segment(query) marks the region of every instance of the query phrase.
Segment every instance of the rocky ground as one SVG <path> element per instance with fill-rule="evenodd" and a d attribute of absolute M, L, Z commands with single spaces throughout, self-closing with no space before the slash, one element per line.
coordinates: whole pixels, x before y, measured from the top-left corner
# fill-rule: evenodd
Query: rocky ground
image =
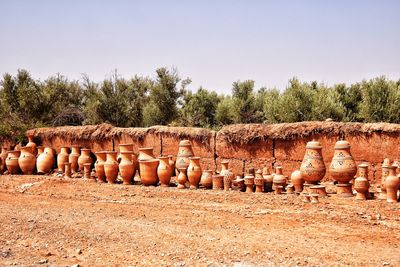
<path fill-rule="evenodd" d="M 35 266 L 116 266 L 154 265 L 158 266 L 225 265 L 248 266 L 256 265 L 303 266 L 314 265 L 400 266 L 400 204 L 391 204 L 377 200 L 358 202 L 354 199 L 343 199 L 333 195 L 324 199 L 318 204 L 303 203 L 301 198 L 294 195 L 253 194 L 205 190 L 181 190 L 169 188 L 99 184 L 78 179 L 64 179 L 42 176 L 0 176 L 0 265 Z"/>

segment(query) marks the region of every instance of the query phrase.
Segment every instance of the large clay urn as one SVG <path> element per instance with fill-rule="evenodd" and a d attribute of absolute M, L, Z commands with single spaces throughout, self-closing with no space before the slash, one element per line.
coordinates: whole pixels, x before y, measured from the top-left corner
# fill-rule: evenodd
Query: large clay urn
<path fill-rule="evenodd" d="M 287 180 L 285 176 L 283 174 L 283 170 L 281 166 L 277 166 L 276 169 L 276 173 L 273 178 L 273 188 L 275 191 L 275 187 L 278 186 L 282 186 L 282 188 L 286 188 L 285 187 L 287 183 Z"/>
<path fill-rule="evenodd" d="M 273 180 L 273 176 L 270 172 L 270 168 L 268 167 L 264 167 L 263 169 L 263 173 L 262 173 L 264 180 L 264 191 L 267 192 L 271 192 L 272 190 Z"/>
<path fill-rule="evenodd" d="M 187 169 L 187 174 L 190 185 L 190 189 L 196 189 L 198 188 L 202 173 L 202 170 L 200 164 L 200 157 L 191 157 L 190 160 L 189 165 Z"/>
<path fill-rule="evenodd" d="M 7 156 L 8 154 L 7 149 L 6 147 L 2 147 L 0 157 L 0 174 L 3 174 L 7 169 L 6 162 Z"/>
<path fill-rule="evenodd" d="M 21 149 L 21 153 L 19 158 L 18 161 L 19 166 L 23 174 L 28 175 L 34 174 L 33 173 L 35 169 L 36 159 L 36 158 L 33 154 L 32 147 L 22 147 Z"/>
<path fill-rule="evenodd" d="M 89 149 L 84 148 L 82 149 L 81 150 L 81 154 L 78 159 L 78 164 L 80 172 L 81 171 L 83 171 L 83 165 L 87 163 L 93 163 L 93 161 L 91 157 L 91 150 Z"/>
<path fill-rule="evenodd" d="M 300 171 L 305 182 L 309 184 L 316 184 L 320 182 L 325 175 L 326 169 L 323 159 L 322 154 L 322 145 L 317 141 L 311 141 L 307 143 L 305 155 L 301 164 Z"/>
<path fill-rule="evenodd" d="M 176 162 L 176 168 L 178 173 L 179 171 L 179 169 L 182 168 L 186 168 L 188 167 L 190 162 L 189 158 L 192 157 L 194 157 L 194 155 L 191 142 L 188 140 L 181 140 L 179 144 L 179 148 L 177 157 Z"/>
<path fill-rule="evenodd" d="M 32 149 L 32 153 L 35 157 L 36 156 L 38 152 L 37 151 L 37 146 L 35 142 L 33 140 L 34 136 L 31 134 L 29 134 L 28 137 L 28 144 L 27 142 L 26 147 L 31 147 Z"/>
<path fill-rule="evenodd" d="M 212 187 L 212 170 L 204 170 L 201 177 L 200 181 L 200 185 L 207 189 L 211 189 Z"/>
<path fill-rule="evenodd" d="M 368 165 L 363 163 L 363 164 L 358 165 L 358 174 L 354 182 L 354 191 L 355 189 L 357 193 L 356 197 L 356 200 L 365 200 L 367 199 L 369 187 L 370 187 L 368 179 Z"/>
<path fill-rule="evenodd" d="M 160 181 L 160 185 L 163 187 L 169 187 L 172 174 L 172 167 L 170 164 L 170 158 L 167 156 L 163 157 L 159 157 L 159 164 L 157 170 L 157 174 Z"/>
<path fill-rule="evenodd" d="M 8 151 L 8 155 L 5 162 L 6 164 L 7 169 L 10 175 L 11 174 L 18 174 L 20 170 L 18 160 L 19 162 L 19 158 L 21 151 L 17 150 L 19 151 L 13 150 L 15 151 Z"/>
<path fill-rule="evenodd" d="M 119 150 L 120 154 L 117 156 L 117 160 L 119 161 L 121 160 L 121 152 L 132 152 L 133 150 L 133 144 L 131 143 L 127 144 L 119 144 Z"/>
<path fill-rule="evenodd" d="M 346 140 L 341 140 L 335 143 L 334 151 L 334 155 L 331 162 L 329 171 L 331 176 L 335 180 L 340 184 L 347 184 L 353 179 L 357 172 L 357 167 L 355 162 L 350 152 L 350 145 Z"/>
<path fill-rule="evenodd" d="M 99 151 L 101 152 L 96 152 L 95 154 L 97 158 L 96 162 L 95 163 L 95 169 L 97 177 L 97 182 L 98 182 L 102 183 L 106 181 L 105 177 L 104 164 L 106 162 L 106 158 L 107 152 L 105 151 Z"/>
<path fill-rule="evenodd" d="M 396 202 L 398 201 L 397 194 L 399 187 L 400 180 L 399 179 L 396 175 L 396 167 L 392 166 L 389 166 L 389 174 L 386 178 L 385 180 L 386 194 L 387 199 L 386 197 L 387 202 Z"/>
<path fill-rule="evenodd" d="M 71 152 L 69 156 L 69 161 L 71 164 L 71 172 L 74 173 L 78 170 L 78 159 L 80 156 L 80 146 L 74 145 L 71 148 Z"/>
<path fill-rule="evenodd" d="M 141 183 L 146 186 L 157 185 L 159 181 L 157 174 L 157 168 L 159 164 L 159 160 L 157 159 L 151 159 L 147 160 L 140 160 L 139 162 Z"/>
<path fill-rule="evenodd" d="M 119 166 L 118 168 L 117 156 L 117 152 L 113 151 L 107 151 L 106 154 L 106 160 L 104 163 L 104 171 L 106 178 L 107 182 L 111 184 L 115 183 L 118 176 Z"/>
<path fill-rule="evenodd" d="M 36 161 L 37 172 L 40 174 L 45 174 L 50 173 L 55 162 L 53 149 L 49 147 L 45 147 L 43 153 L 41 153 L 38 157 Z"/>
<path fill-rule="evenodd" d="M 292 183 L 294 187 L 294 191 L 297 193 L 299 193 L 303 191 L 304 178 L 303 180 L 302 175 L 300 171 L 301 170 L 295 170 L 291 175 L 291 183 Z"/>
<path fill-rule="evenodd" d="M 121 154 L 120 155 L 119 172 L 121 177 L 123 181 L 123 184 L 128 185 L 132 184 L 136 168 L 136 161 L 135 164 L 132 160 L 132 155 L 135 154 L 131 151 L 123 151 L 119 153 Z"/>
<path fill-rule="evenodd" d="M 69 161 L 69 148 L 67 147 L 61 147 L 60 153 L 57 156 L 57 160 L 58 172 L 62 173 L 64 172 L 65 164 L 65 163 Z"/>

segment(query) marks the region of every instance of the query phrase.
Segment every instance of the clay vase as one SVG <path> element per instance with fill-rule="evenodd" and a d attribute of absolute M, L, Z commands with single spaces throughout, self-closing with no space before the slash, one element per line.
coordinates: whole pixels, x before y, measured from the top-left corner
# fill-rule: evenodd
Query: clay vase
<path fill-rule="evenodd" d="M 119 144 L 119 153 L 117 157 L 117 161 L 120 162 L 121 158 L 121 152 L 132 152 L 133 150 L 133 144 L 131 143 L 129 144 Z"/>
<path fill-rule="evenodd" d="M 63 168 L 65 167 L 64 163 L 69 161 L 69 148 L 67 147 L 61 147 L 60 153 L 57 156 L 57 161 L 58 171 L 61 173 L 65 172 Z"/>
<path fill-rule="evenodd" d="M 83 179 L 91 179 L 91 165 L 93 164 L 89 163 L 84 163 L 83 166 Z"/>
<path fill-rule="evenodd" d="M 229 160 L 223 160 L 221 163 L 221 169 L 220 173 L 221 175 L 225 175 L 225 173 L 229 173 L 229 168 L 228 170 L 229 164 Z"/>
<path fill-rule="evenodd" d="M 187 178 L 186 173 L 186 168 L 184 167 L 182 168 L 180 168 L 179 173 L 177 178 L 178 184 L 177 188 L 180 189 L 185 189 L 186 187 Z"/>
<path fill-rule="evenodd" d="M 322 155 L 322 145 L 317 141 L 309 141 L 306 146 L 306 151 L 301 165 L 300 170 L 302 177 L 307 184 L 318 184 L 322 179 L 325 176 L 326 170 Z"/>
<path fill-rule="evenodd" d="M 177 157 L 176 162 L 176 168 L 179 173 L 179 171 L 180 168 L 186 168 L 188 167 L 190 162 L 189 158 L 192 157 L 194 157 L 194 155 L 191 142 L 188 140 L 181 140 L 179 144 L 179 148 Z"/>
<path fill-rule="evenodd" d="M 37 150 L 37 146 L 35 142 L 33 141 L 33 137 L 35 137 L 31 134 L 29 134 L 28 137 L 28 144 L 27 142 L 26 147 L 31 147 L 32 149 L 32 153 L 35 157 L 38 153 Z"/>
<path fill-rule="evenodd" d="M 150 160 L 155 159 L 155 157 L 153 153 L 153 148 L 151 147 L 146 147 L 144 148 L 139 148 L 139 150 L 138 161 L 145 160 Z"/>
<path fill-rule="evenodd" d="M 38 146 L 37 149 L 37 153 L 38 151 L 37 156 L 37 157 L 44 152 L 44 147 L 42 146 Z"/>
<path fill-rule="evenodd" d="M 157 185 L 159 181 L 157 174 L 157 169 L 159 164 L 159 160 L 157 159 L 150 159 L 148 160 L 141 160 L 139 161 L 140 171 L 141 183 L 146 186 Z"/>
<path fill-rule="evenodd" d="M 278 186 L 282 186 L 282 188 L 286 188 L 285 187 L 287 183 L 287 180 L 285 176 L 283 175 L 282 171 L 283 171 L 281 166 L 277 166 L 276 169 L 276 173 L 273 178 L 273 188 L 275 191 L 275 187 Z"/>
<path fill-rule="evenodd" d="M 329 171 L 331 176 L 335 180 L 340 184 L 348 184 L 355 176 L 357 171 L 357 167 L 355 162 L 350 152 L 350 145 L 346 140 L 341 140 L 335 143 L 334 151 L 335 149 L 334 155 L 331 162 Z"/>
<path fill-rule="evenodd" d="M 232 171 L 231 170 L 227 170 L 223 172 L 225 173 L 223 174 L 222 174 L 224 178 L 223 177 L 224 189 L 225 191 L 229 191 L 232 187 L 233 182 L 234 178 L 234 175 Z"/>
<path fill-rule="evenodd" d="M 354 182 L 354 191 L 355 189 L 357 193 L 356 197 L 356 200 L 365 200 L 367 199 L 369 187 L 370 187 L 368 179 L 368 165 L 366 164 L 362 164 L 358 165 L 358 174 Z"/>
<path fill-rule="evenodd" d="M 256 188 L 255 192 L 258 193 L 263 193 L 264 191 L 264 179 L 262 175 L 262 171 L 257 169 L 255 177 L 254 182 Z"/>
<path fill-rule="evenodd" d="M 104 169 L 104 173 L 107 181 L 108 183 L 113 184 L 115 183 L 118 176 L 119 166 L 118 168 L 118 163 L 116 158 L 117 156 L 117 152 L 113 151 L 107 151 L 106 154 L 106 160 L 103 165 Z"/>
<path fill-rule="evenodd" d="M 6 147 L 2 147 L 0 157 L 0 174 L 3 174 L 7 169 L 6 162 L 7 156 L 8 154 L 7 149 Z"/>
<path fill-rule="evenodd" d="M 304 181 L 301 174 L 300 170 L 295 170 L 291 175 L 291 185 L 292 183 L 294 187 L 294 191 L 297 193 L 299 193 L 303 191 L 303 187 Z"/>
<path fill-rule="evenodd" d="M 33 173 L 35 169 L 36 159 L 32 152 L 32 147 L 22 147 L 21 149 L 21 153 L 19 158 L 18 161 L 19 166 L 23 174 L 28 175 L 34 174 Z"/>
<path fill-rule="evenodd" d="M 159 162 L 160 160 L 157 170 L 157 174 L 160 181 L 160 186 L 165 187 L 169 187 L 171 178 L 172 176 L 172 168 L 170 164 L 170 158 L 167 156 L 163 157 L 159 157 Z"/>
<path fill-rule="evenodd" d="M 223 190 L 224 188 L 223 182 L 224 176 L 219 174 L 215 174 L 217 175 L 212 175 L 212 189 L 215 190 Z"/>
<path fill-rule="evenodd" d="M 270 168 L 268 167 L 264 167 L 263 170 L 263 175 L 262 173 L 264 180 L 264 191 L 267 192 L 271 192 L 272 190 L 273 180 L 273 176 L 270 172 Z"/>
<path fill-rule="evenodd" d="M 171 155 L 167 156 L 169 157 L 169 164 L 172 171 L 171 172 L 171 176 L 176 176 L 175 167 L 175 161 L 173 160 L 173 156 Z"/>
<path fill-rule="evenodd" d="M 45 147 L 43 153 L 41 153 L 38 157 L 36 161 L 37 173 L 40 174 L 46 174 L 50 173 L 55 162 L 53 149 L 49 147 Z"/>
<path fill-rule="evenodd" d="M 212 187 L 212 170 L 204 170 L 201 177 L 200 181 L 200 185 L 207 189 L 211 189 Z"/>
<path fill-rule="evenodd" d="M 190 185 L 190 189 L 196 189 L 198 188 L 202 173 L 202 170 L 200 164 L 200 157 L 191 157 L 189 163 L 189 165 L 187 169 L 187 175 Z"/>
<path fill-rule="evenodd" d="M 252 175 L 246 175 L 244 178 L 244 182 L 246 186 L 246 191 L 244 192 L 249 193 L 253 193 L 254 181 L 255 177 Z"/>
<path fill-rule="evenodd" d="M 398 201 L 397 194 L 397 193 L 399 189 L 400 181 L 398 177 L 396 175 L 396 168 L 393 166 L 389 166 L 389 175 L 386 177 L 385 182 L 387 202 L 393 203 Z"/>
<path fill-rule="evenodd" d="M 132 155 L 135 154 L 131 151 L 123 151 L 118 155 L 120 156 L 119 171 L 121 177 L 124 185 L 128 185 L 132 184 L 134 175 L 136 170 L 136 162 L 132 162 Z"/>
<path fill-rule="evenodd" d="M 381 192 L 378 198 L 381 200 L 386 200 L 386 178 L 389 174 L 389 167 L 392 165 L 390 159 L 386 158 L 385 158 L 382 164 L 381 184 Z"/>
<path fill-rule="evenodd" d="M 65 162 L 64 165 L 64 178 L 71 178 L 71 163 L 69 162 Z"/>
<path fill-rule="evenodd" d="M 97 158 L 95 165 L 95 169 L 97 177 L 97 182 L 102 183 L 103 183 L 106 181 L 105 177 L 104 164 L 106 160 L 106 154 L 108 154 L 104 151 L 99 151 L 101 152 L 96 152 L 95 154 Z"/>
<path fill-rule="evenodd" d="M 10 175 L 11 174 L 18 174 L 20 170 L 18 160 L 19 162 L 19 157 L 21 153 L 21 151 L 17 151 L 13 150 L 15 151 L 8 151 L 8 155 L 5 161 L 7 169 Z"/>
<path fill-rule="evenodd" d="M 71 148 L 71 152 L 69 156 L 69 161 L 71 164 L 71 172 L 74 173 L 78 170 L 78 159 L 80 156 L 80 146 L 73 145 Z"/>
<path fill-rule="evenodd" d="M 91 150 L 89 149 L 82 148 L 81 150 L 81 154 L 78 159 L 78 161 L 79 171 L 83 171 L 83 165 L 87 163 L 93 163 L 93 161 L 91 157 Z"/>

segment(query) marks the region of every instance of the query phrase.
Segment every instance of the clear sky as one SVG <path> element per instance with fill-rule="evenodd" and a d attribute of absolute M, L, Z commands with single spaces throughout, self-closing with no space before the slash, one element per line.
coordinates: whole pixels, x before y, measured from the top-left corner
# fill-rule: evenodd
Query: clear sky
<path fill-rule="evenodd" d="M 291 1 L 221 0 L 145 0 L 141 1 L 59 0 L 0 0 L 0 73 L 10 72 L 15 75 L 17 68 L 26 68 L 35 77 L 42 79 L 59 72 L 74 80 L 80 78 L 82 73 L 86 73 L 94 80 L 99 81 L 109 76 L 115 67 L 123 77 L 128 78 L 136 74 L 154 77 L 156 68 L 163 66 L 177 68 L 182 78 L 190 77 L 193 82 L 189 88 L 195 90 L 200 86 L 220 92 L 230 93 L 232 82 L 239 80 L 254 79 L 257 86 L 285 88 L 289 79 L 294 76 L 304 81 L 316 80 L 330 85 L 340 82 L 348 83 L 381 75 L 394 79 L 400 79 L 400 1 L 392 0 L 295 0 Z"/>

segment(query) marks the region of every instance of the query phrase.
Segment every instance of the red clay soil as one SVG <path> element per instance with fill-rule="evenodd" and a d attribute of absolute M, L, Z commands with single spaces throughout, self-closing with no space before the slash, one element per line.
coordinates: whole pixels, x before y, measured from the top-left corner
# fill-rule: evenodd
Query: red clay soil
<path fill-rule="evenodd" d="M 320 204 L 303 203 L 301 198 L 293 195 L 254 194 L 205 190 L 181 190 L 170 188 L 99 184 L 78 179 L 67 180 L 43 176 L 0 176 L 0 265 L 37 266 L 70 266 L 74 264 L 81 266 L 122 266 L 133 265 L 177 266 L 206 265 L 212 266 L 229 265 L 249 266 L 254 265 L 304 265 L 400 266 L 400 204 L 391 204 L 377 200 L 358 202 L 353 199 L 344 199 L 333 196 L 322 199 Z"/>

